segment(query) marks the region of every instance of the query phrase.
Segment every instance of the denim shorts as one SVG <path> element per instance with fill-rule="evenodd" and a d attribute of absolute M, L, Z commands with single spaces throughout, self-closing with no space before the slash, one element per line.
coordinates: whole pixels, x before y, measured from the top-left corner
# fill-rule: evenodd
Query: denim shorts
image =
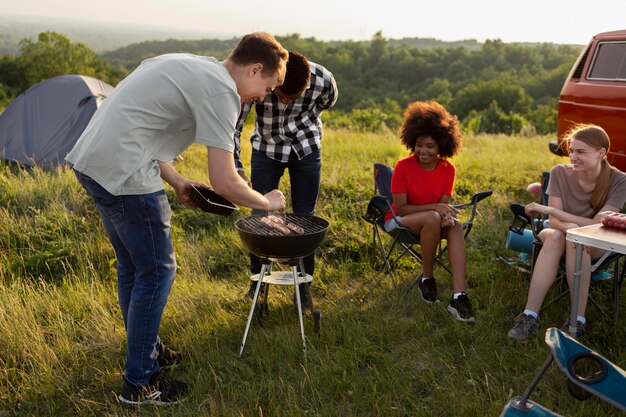
<path fill-rule="evenodd" d="M 389 232 L 399 227 L 400 226 L 396 221 L 396 219 L 401 222 L 402 217 L 397 215 L 396 216 L 395 218 L 393 217 L 385 222 L 384 226 L 385 232 Z"/>

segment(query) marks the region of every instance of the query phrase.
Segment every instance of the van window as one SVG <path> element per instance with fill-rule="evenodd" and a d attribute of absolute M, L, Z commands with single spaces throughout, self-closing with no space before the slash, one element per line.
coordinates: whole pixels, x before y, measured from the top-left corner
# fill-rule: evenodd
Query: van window
<path fill-rule="evenodd" d="M 604 42 L 599 44 L 589 71 L 588 79 L 601 80 L 626 81 L 626 42 Z"/>

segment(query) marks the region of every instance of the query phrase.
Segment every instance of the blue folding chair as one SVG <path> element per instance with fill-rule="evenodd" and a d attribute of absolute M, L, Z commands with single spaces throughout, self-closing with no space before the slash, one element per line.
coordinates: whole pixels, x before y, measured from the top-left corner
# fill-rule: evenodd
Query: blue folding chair
<path fill-rule="evenodd" d="M 514 397 L 505 407 L 499 417 L 552 417 L 550 416 L 559 417 L 565 417 L 560 414 L 558 414 L 530 400 L 526 400 L 526 402 L 522 403 L 522 397 Z M 522 408 L 521 404 L 525 405 Z"/>
<path fill-rule="evenodd" d="M 593 395 L 613 405 L 622 411 L 626 411 L 626 372 L 599 354 L 580 343 L 570 336 L 555 327 L 546 330 L 545 340 L 550 349 L 550 353 L 526 389 L 522 396 L 513 398 L 504 408 L 499 417 L 528 416 L 560 416 L 528 399 L 530 395 L 554 360 L 558 367 L 568 378 L 568 390 L 576 399 L 585 400 Z"/>
<path fill-rule="evenodd" d="M 394 169 L 381 163 L 374 163 L 374 195 L 368 205 L 366 212 L 362 217 L 373 226 L 373 241 L 381 255 L 387 271 L 391 278 L 393 285 L 397 287 L 393 272 L 393 269 L 404 256 L 408 254 L 415 258 L 421 266 L 422 258 L 420 253 L 416 248 L 419 244 L 419 235 L 414 234 L 408 228 L 401 226 L 391 207 L 393 200 L 391 189 L 391 181 Z M 464 234 L 466 238 L 472 228 L 477 211 L 477 203 L 491 195 L 493 191 L 484 191 L 473 195 L 468 203 L 453 206 L 460 210 L 466 209 L 471 210 L 470 218 L 463 222 Z M 447 250 L 447 245 L 441 242 L 435 260 L 436 264 L 451 274 L 449 267 L 441 261 Z M 399 226 L 390 232 L 384 230 L 385 216 L 389 210 Z M 382 237 L 383 233 L 392 237 L 391 245 L 386 250 Z M 420 274 L 409 287 L 410 289 L 421 278 Z"/>

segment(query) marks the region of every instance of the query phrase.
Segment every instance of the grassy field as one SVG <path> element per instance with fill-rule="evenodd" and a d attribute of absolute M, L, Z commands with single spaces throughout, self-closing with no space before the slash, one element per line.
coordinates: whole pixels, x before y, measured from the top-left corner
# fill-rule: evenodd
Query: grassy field
<path fill-rule="evenodd" d="M 521 393 L 549 351 L 541 336 L 521 344 L 508 341 L 505 334 L 525 303 L 529 276 L 494 260 L 496 256 L 515 257 L 504 245 L 510 215 L 507 204 L 533 200 L 525 191 L 525 184 L 539 179 L 540 172 L 563 160 L 548 153 L 548 137 L 466 136 L 463 151 L 454 161 L 458 170 L 456 202 L 479 190 L 492 189 L 495 194 L 483 203 L 468 242 L 468 291 L 478 317 L 474 326 L 455 322 L 445 310 L 446 302 L 431 307 L 420 300 L 416 290 L 404 291 L 420 270 L 411 261 L 403 263 L 399 271 L 400 289 L 394 289 L 372 245 L 370 226 L 360 218 L 373 191 L 372 164 L 377 161 L 392 164 L 406 153 L 394 134 L 361 134 L 329 130 L 324 140 L 322 188 L 317 214 L 329 220 L 332 225 L 317 255 L 317 273 L 311 289 L 315 302 L 324 315 L 321 333 L 315 336 L 310 317 L 305 318 L 308 354 L 303 356 L 297 320 L 292 308 L 290 287 L 272 290 L 268 315 L 252 326 L 243 358 L 237 357 L 249 310 L 247 256 L 233 225 L 235 217 L 221 218 L 182 208 L 168 189 L 174 213 L 173 224 L 179 270 L 161 326 L 161 336 L 169 345 L 185 354 L 183 363 L 169 373 L 191 383 L 190 397 L 181 405 L 166 409 L 124 407 L 115 398 L 120 389 L 125 351 L 125 335 L 117 301 L 114 255 L 94 207 L 69 170 L 21 170 L 5 165 L 0 166 L 0 417 L 11 416 L 394 416 L 497 416 L 508 399 Z M 595 398 L 580 403 L 567 394 L 564 376 L 553 366 L 531 398 L 566 416 L 618 416 L 618 410 Z M 624 313 L 619 326 L 605 320 L 590 306 L 588 332 L 584 342 L 624 368 L 626 364 Z M 197 179 L 206 178 L 206 150 L 193 146 L 176 165 L 184 175 Z M 561 326 L 570 309 L 565 299 L 543 312 L 540 335 L 549 326 Z M 449 297 L 452 281 L 445 271 L 436 270 L 441 296 Z M 593 293 L 608 304 L 610 285 L 600 285 Z M 288 178 L 280 187 L 288 194 Z"/>

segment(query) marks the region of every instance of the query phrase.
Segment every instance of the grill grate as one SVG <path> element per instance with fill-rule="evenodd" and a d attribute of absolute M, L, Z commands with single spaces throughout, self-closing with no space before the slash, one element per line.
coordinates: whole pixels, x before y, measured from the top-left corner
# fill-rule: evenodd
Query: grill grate
<path fill-rule="evenodd" d="M 291 232 L 288 234 L 284 234 L 262 222 L 261 218 L 266 217 L 257 215 L 243 218 L 238 221 L 238 226 L 242 231 L 256 235 L 269 236 L 304 236 L 324 231 L 328 226 L 327 222 L 314 216 L 310 216 L 293 214 L 277 215 L 277 217 L 285 220 L 285 221 L 296 225 L 300 227 L 304 230 L 304 234 L 298 234 Z"/>

